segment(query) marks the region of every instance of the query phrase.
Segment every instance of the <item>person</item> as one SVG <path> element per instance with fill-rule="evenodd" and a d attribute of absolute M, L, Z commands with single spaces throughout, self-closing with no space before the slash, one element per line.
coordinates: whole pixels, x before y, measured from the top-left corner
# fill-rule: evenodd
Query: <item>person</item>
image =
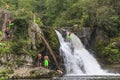
<path fill-rule="evenodd" d="M 45 57 L 44 55 L 44 65 L 47 69 L 49 64 L 48 58 L 47 54 Z"/>
<path fill-rule="evenodd" d="M 11 38 L 10 29 L 7 27 L 6 26 L 5 33 L 6 34 L 8 39 L 10 39 Z"/>
<path fill-rule="evenodd" d="M 71 32 L 69 32 L 67 36 L 67 40 L 70 41 L 71 37 Z"/>
<path fill-rule="evenodd" d="M 39 52 L 37 56 L 38 57 L 37 60 L 37 67 L 41 67 L 42 61 L 42 54 Z"/>
<path fill-rule="evenodd" d="M 11 19 L 9 19 L 7 23 L 7 27 L 12 28 L 12 27 L 14 24 L 14 22 L 13 24 Z"/>
<path fill-rule="evenodd" d="M 5 7 L 5 9 L 9 9 L 10 7 L 8 3 L 7 3 Z"/>

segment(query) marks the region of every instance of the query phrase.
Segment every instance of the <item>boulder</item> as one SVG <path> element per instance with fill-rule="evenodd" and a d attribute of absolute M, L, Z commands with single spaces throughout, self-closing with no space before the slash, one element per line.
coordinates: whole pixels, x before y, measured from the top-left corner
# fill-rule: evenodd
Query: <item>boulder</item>
<path fill-rule="evenodd" d="M 14 79 L 24 78 L 25 79 L 36 79 L 47 78 L 51 78 L 59 76 L 58 72 L 53 70 L 48 69 L 41 67 L 38 67 L 34 68 L 20 68 L 16 70 L 14 70 L 14 74 L 11 75 L 11 78 Z"/>

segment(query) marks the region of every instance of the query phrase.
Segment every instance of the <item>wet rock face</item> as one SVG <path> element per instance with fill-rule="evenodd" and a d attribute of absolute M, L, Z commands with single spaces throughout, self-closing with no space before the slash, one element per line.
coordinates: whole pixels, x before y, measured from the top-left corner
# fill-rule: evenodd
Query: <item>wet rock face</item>
<path fill-rule="evenodd" d="M 88 48 L 90 47 L 89 40 L 90 42 L 92 31 L 92 29 L 88 28 L 78 28 L 75 32 L 75 33 L 81 40 L 84 45 Z"/>
<path fill-rule="evenodd" d="M 62 28 L 56 29 L 61 32 L 63 37 L 66 38 L 66 32 L 69 31 L 70 31 L 78 36 L 81 40 L 84 45 L 88 48 L 90 46 L 89 42 L 91 38 L 92 30 L 91 28 L 85 28 L 83 27 L 81 28 L 77 26 L 78 27 L 65 27 L 61 29 Z"/>

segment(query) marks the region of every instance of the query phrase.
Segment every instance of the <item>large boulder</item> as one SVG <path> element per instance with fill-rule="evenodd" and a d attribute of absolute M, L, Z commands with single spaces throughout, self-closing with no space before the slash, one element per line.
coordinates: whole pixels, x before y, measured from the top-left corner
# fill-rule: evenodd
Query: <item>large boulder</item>
<path fill-rule="evenodd" d="M 26 79 L 38 79 L 49 78 L 50 79 L 54 77 L 58 77 L 59 75 L 57 71 L 52 70 L 41 67 L 42 68 L 38 67 L 35 67 L 37 68 L 20 68 L 14 71 L 14 74 L 11 75 L 12 80 L 13 79 L 17 79 L 21 78 Z"/>

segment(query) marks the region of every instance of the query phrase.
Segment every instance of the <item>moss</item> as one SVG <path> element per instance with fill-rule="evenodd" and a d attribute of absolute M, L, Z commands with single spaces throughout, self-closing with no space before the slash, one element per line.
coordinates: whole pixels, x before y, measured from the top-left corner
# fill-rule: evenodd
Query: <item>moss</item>
<path fill-rule="evenodd" d="M 1 46 L 0 47 L 0 53 L 2 54 L 11 53 L 11 48 L 12 42 L 7 41 L 2 43 L 4 44 Z"/>
<path fill-rule="evenodd" d="M 18 67 L 24 64 L 25 62 L 23 60 L 19 60 L 19 59 L 15 61 L 17 63 L 15 64 L 19 66 Z"/>
<path fill-rule="evenodd" d="M 29 46 L 29 42 L 28 29 L 29 24 L 28 23 L 25 19 L 17 19 L 12 22 L 14 22 L 16 27 L 13 32 L 13 36 L 14 34 L 13 39 L 14 42 L 12 42 L 11 49 L 12 49 L 12 53 L 20 55 L 21 54 L 27 54 L 28 52 Z"/>
<path fill-rule="evenodd" d="M 102 41 L 97 37 L 95 46 L 94 47 L 94 51 L 96 51 L 98 56 L 100 57 L 104 57 L 104 54 L 100 53 L 102 52 L 104 48 L 107 44 L 106 42 Z"/>
<path fill-rule="evenodd" d="M 49 42 L 52 47 L 53 50 L 57 50 L 57 48 L 59 44 L 58 43 L 60 42 L 58 42 L 56 34 L 52 28 L 49 33 L 50 35 L 49 34 L 50 38 L 49 36 Z"/>
<path fill-rule="evenodd" d="M 37 56 L 37 51 L 35 50 L 30 50 L 28 52 L 30 53 L 28 53 L 32 58 L 35 63 Z"/>
<path fill-rule="evenodd" d="M 47 41 L 50 45 L 53 50 L 54 52 L 54 50 L 58 50 L 59 42 L 57 38 L 57 36 L 53 28 L 48 28 L 50 27 L 44 28 L 46 27 L 42 28 L 43 30 L 44 36 Z"/>
<path fill-rule="evenodd" d="M 13 64 L 7 61 L 3 63 L 5 65 L 9 67 L 11 67 Z"/>
<path fill-rule="evenodd" d="M 13 21 L 15 23 L 16 27 L 16 29 L 14 29 L 13 35 L 14 35 L 13 39 L 16 40 L 23 38 L 24 39 L 28 39 L 28 28 L 29 24 L 27 20 L 23 19 L 17 19 Z"/>
<path fill-rule="evenodd" d="M 111 39 L 109 44 L 106 46 L 104 48 L 102 52 L 102 54 L 109 56 L 107 57 L 107 61 L 111 63 L 120 63 L 120 48 L 113 44 L 115 42 L 119 42 L 120 40 L 120 38 L 119 37 L 115 38 L 117 37 Z"/>
<path fill-rule="evenodd" d="M 0 70 L 0 74 L 12 73 L 11 72 L 11 70 L 9 69 L 2 69 L 4 70 Z"/>
<path fill-rule="evenodd" d="M 12 49 L 12 53 L 19 55 L 23 54 L 27 54 L 28 52 L 29 47 L 28 49 L 28 44 L 27 40 L 19 39 L 18 41 L 14 42 L 13 43 L 11 47 Z"/>
<path fill-rule="evenodd" d="M 15 72 L 13 70 L 9 69 L 2 69 L 4 70 L 0 70 L 0 80 L 8 80 L 9 76 L 8 74 L 13 74 Z"/>

